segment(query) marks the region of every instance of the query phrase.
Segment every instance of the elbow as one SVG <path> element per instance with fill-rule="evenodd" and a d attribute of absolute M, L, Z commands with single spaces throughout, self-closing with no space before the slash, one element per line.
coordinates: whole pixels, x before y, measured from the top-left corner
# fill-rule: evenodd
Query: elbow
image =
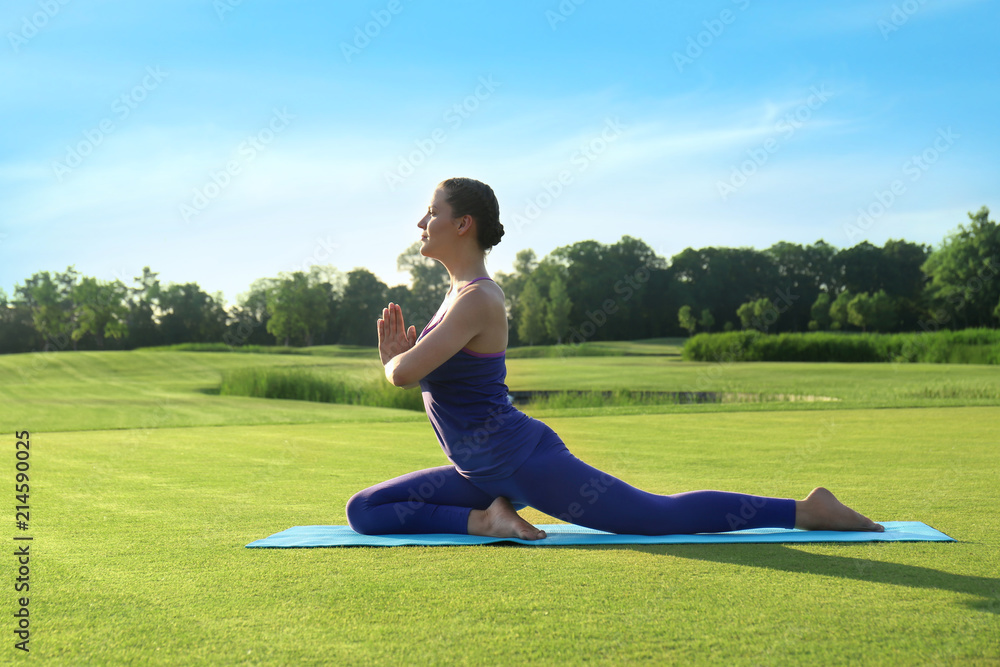
<path fill-rule="evenodd" d="M 396 387 L 405 388 L 411 387 L 417 383 L 417 379 L 410 376 L 403 367 L 402 369 L 399 364 L 393 363 L 394 360 L 388 363 L 385 368 L 386 376 L 389 382 Z"/>
<path fill-rule="evenodd" d="M 391 373 L 388 378 L 391 384 L 397 387 L 404 388 L 410 384 L 409 380 L 398 373 Z"/>

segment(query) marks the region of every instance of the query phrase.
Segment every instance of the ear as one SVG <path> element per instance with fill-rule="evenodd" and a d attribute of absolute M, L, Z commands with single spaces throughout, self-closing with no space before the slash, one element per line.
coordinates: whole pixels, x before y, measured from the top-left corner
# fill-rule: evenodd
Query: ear
<path fill-rule="evenodd" d="M 471 230 L 473 224 L 473 220 L 472 216 L 467 214 L 461 217 L 458 229 L 458 234 L 463 235 Z"/>

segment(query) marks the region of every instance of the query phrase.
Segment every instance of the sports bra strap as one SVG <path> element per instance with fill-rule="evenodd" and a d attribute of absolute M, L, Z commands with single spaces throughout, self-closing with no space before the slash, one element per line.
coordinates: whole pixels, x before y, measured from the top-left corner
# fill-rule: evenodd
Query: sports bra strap
<path fill-rule="evenodd" d="M 462 289 L 480 280 L 486 279 L 487 280 L 493 280 L 488 276 L 481 276 L 483 277 L 478 277 L 472 280 L 464 286 L 463 287 Z"/>

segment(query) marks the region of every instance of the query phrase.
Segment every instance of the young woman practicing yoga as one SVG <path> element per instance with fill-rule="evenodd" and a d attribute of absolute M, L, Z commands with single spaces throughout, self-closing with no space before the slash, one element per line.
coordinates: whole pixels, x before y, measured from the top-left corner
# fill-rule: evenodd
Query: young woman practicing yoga
<path fill-rule="evenodd" d="M 469 178 L 452 178 L 438 185 L 426 215 L 416 224 L 422 231 L 421 255 L 441 261 L 449 273 L 452 285 L 439 310 L 418 337 L 413 326 L 406 328 L 399 304 L 389 303 L 377 323 L 380 355 L 388 381 L 403 388 L 420 385 L 428 418 L 451 464 L 410 473 L 358 492 L 348 502 L 347 513 L 351 528 L 362 534 L 423 533 L 453 533 L 541 540 L 546 535 L 518 515 L 515 509 L 528 506 L 567 522 L 613 533 L 651 535 L 710 532 L 766 527 L 837 530 L 883 531 L 883 527 L 839 502 L 826 488 L 815 488 L 804 501 L 717 491 L 696 491 L 665 496 L 642 491 L 575 458 L 550 427 L 514 408 L 508 400 L 505 361 L 508 332 L 504 293 L 486 274 L 485 252 L 500 241 L 503 233 L 497 200 L 490 186 Z"/>

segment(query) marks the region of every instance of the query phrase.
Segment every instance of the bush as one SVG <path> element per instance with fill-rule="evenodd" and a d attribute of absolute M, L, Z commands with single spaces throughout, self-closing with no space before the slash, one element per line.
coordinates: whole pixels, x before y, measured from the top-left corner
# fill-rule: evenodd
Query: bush
<path fill-rule="evenodd" d="M 827 362 L 902 362 L 1000 364 L 1000 330 L 982 328 L 953 331 L 919 332 L 891 334 L 861 333 L 856 334 L 827 332 L 765 334 L 755 330 L 711 334 L 701 333 L 689 339 L 683 349 L 683 359 L 697 361 L 804 361 Z"/>

